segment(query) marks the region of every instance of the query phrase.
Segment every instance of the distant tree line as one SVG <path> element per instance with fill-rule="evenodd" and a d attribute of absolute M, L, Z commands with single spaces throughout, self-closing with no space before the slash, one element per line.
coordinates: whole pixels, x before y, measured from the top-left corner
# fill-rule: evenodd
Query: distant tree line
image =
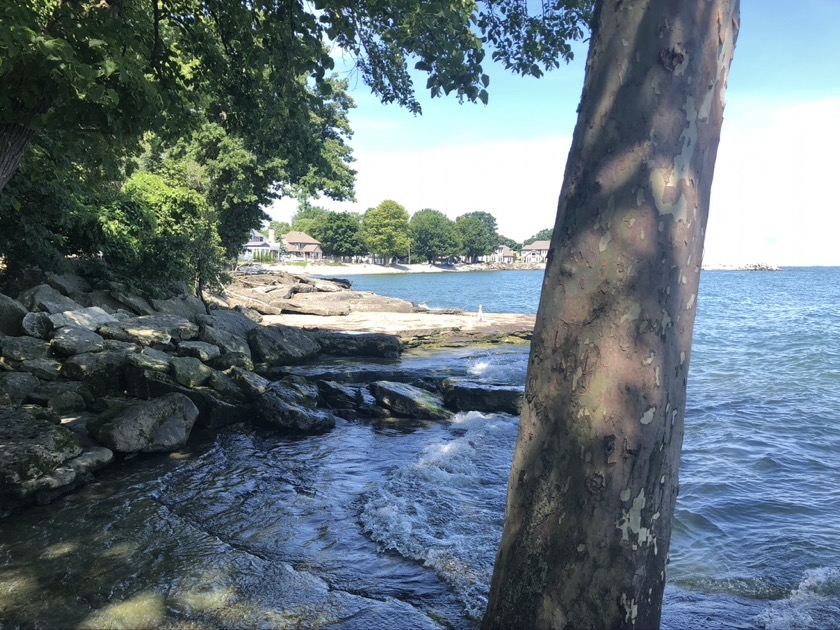
<path fill-rule="evenodd" d="M 351 212 L 334 212 L 303 201 L 289 223 L 273 221 L 268 225 L 280 236 L 294 230 L 305 233 L 320 241 L 324 255 L 341 259 L 371 255 L 388 263 L 405 258 L 431 263 L 456 259 L 473 262 L 496 251 L 497 247 L 504 245 L 515 251 L 521 250 L 523 246 L 538 240 L 550 240 L 552 229 L 544 229 L 522 243 L 499 234 L 495 217 L 488 212 L 476 211 L 463 214 L 452 220 L 436 209 L 422 209 L 412 215 L 400 204 L 392 200 L 385 200 L 376 207 L 368 209 L 363 215 Z"/>

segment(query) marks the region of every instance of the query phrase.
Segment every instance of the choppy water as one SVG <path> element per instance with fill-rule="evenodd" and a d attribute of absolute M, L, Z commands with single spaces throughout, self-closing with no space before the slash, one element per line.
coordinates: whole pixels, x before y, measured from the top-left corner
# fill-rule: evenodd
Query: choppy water
<path fill-rule="evenodd" d="M 518 426 L 515 416 L 468 413 L 446 423 L 341 423 L 333 433 L 296 440 L 253 429 L 235 429 L 185 455 L 132 462 L 120 472 L 56 504 L 23 511 L 0 523 L 0 626 L 233 626 L 373 628 L 472 627 L 482 612 L 501 528 L 507 477 Z M 663 622 L 669 628 L 840 628 L 840 269 L 804 269 L 776 273 L 706 272 L 703 277 L 690 379 L 684 454 Z M 525 348 L 412 353 L 401 364 L 419 374 L 444 370 L 497 382 L 523 382 L 527 360 Z M 440 274 L 475 285 L 483 274 Z M 432 306 L 475 307 L 438 303 L 434 294 L 413 297 Z M 520 292 L 529 272 L 516 272 Z"/>

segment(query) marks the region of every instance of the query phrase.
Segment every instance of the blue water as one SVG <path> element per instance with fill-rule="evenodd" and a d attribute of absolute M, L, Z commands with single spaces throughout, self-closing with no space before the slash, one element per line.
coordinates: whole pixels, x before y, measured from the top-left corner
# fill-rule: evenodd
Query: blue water
<path fill-rule="evenodd" d="M 451 272 L 406 274 L 356 275 L 349 277 L 353 289 L 404 299 L 436 309 L 446 308 L 477 312 L 480 305 L 487 313 L 508 313 L 533 314 L 537 312 L 544 271 L 487 271 L 483 272 Z"/>
<path fill-rule="evenodd" d="M 518 427 L 516 416 L 461 412 L 449 422 L 346 421 L 324 436 L 296 439 L 248 426 L 231 429 L 189 455 L 138 461 L 62 501 L 0 520 L 0 626 L 127 626 L 367 628 L 474 628 L 483 611 L 503 519 L 506 485 Z M 666 628 L 840 628 L 840 268 L 786 270 L 779 273 L 703 272 L 689 383 L 680 495 L 676 510 L 663 617 Z M 520 305 L 519 313 L 535 311 L 542 272 L 493 272 L 353 278 L 355 286 L 375 290 L 436 307 L 491 310 L 493 304 Z M 524 383 L 528 355 L 525 346 L 408 352 L 400 361 L 364 366 L 344 360 L 297 368 L 301 376 L 316 377 L 325 370 L 350 376 L 391 367 L 421 375 L 449 373 L 491 382 Z"/>

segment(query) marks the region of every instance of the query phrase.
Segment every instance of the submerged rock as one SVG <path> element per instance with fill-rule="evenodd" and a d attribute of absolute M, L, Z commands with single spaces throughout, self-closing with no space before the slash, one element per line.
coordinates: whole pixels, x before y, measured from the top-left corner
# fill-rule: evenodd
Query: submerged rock
<path fill-rule="evenodd" d="M 255 410 L 260 420 L 272 426 L 295 431 L 309 433 L 318 433 L 330 430 L 335 427 L 337 418 L 334 414 L 316 408 L 317 402 L 317 392 L 314 398 L 311 393 L 293 383 L 276 382 L 271 384 L 265 392 L 256 400 Z"/>
<path fill-rule="evenodd" d="M 476 411 L 488 413 L 499 412 L 515 415 L 520 415 L 522 397 L 524 393 L 524 386 L 491 384 L 461 379 L 450 378 L 443 381 L 442 387 L 444 403 L 447 407 L 456 411 Z"/>
<path fill-rule="evenodd" d="M 378 403 L 398 415 L 421 419 L 449 419 L 453 414 L 444 408 L 442 399 L 438 396 L 419 388 L 407 384 L 390 381 L 377 381 L 370 384 L 369 388 Z"/>

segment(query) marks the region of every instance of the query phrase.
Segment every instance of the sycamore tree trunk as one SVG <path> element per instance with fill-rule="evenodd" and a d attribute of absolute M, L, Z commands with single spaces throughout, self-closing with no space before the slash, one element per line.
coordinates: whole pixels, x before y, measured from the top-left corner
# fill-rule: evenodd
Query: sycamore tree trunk
<path fill-rule="evenodd" d="M 0 123 L 0 193 L 17 170 L 34 137 L 33 131 L 15 123 Z"/>
<path fill-rule="evenodd" d="M 601 1 L 597 9 L 578 121 L 568 159 L 532 345 L 520 431 L 509 484 L 505 524 L 483 627 L 492 628 L 591 627 L 654 627 L 659 625 L 682 441 L 686 386 L 709 196 L 724 107 L 724 94 L 739 25 L 739 0 L 676 2 L 672 0 Z"/>

